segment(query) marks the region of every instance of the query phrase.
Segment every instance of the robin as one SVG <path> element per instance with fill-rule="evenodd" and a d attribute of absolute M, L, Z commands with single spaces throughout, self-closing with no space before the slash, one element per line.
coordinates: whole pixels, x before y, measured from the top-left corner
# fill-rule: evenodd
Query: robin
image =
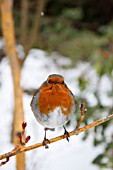
<path fill-rule="evenodd" d="M 56 74 L 51 74 L 53 75 L 49 75 L 49 76 L 47 79 L 34 94 L 31 103 L 31 107 L 35 117 L 39 123 L 45 127 L 45 134 L 43 142 L 43 146 L 44 144 L 45 148 L 48 148 L 47 143 L 50 142 L 46 137 L 46 131 L 49 130 L 53 130 L 58 127 L 63 127 L 64 129 L 64 135 L 66 135 L 66 138 L 69 142 L 69 134 L 66 129 L 64 125 L 71 119 L 76 107 L 76 103 L 75 98 L 73 94 L 67 86 L 64 81 L 64 80 L 63 76 Z"/>

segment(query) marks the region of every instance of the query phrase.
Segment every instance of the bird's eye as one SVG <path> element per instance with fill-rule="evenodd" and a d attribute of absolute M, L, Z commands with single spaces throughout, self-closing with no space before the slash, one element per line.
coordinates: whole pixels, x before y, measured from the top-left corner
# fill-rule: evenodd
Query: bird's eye
<path fill-rule="evenodd" d="M 64 81 L 61 83 L 64 84 Z"/>
<path fill-rule="evenodd" d="M 47 83 L 51 83 L 50 79 L 49 81 L 48 79 Z"/>

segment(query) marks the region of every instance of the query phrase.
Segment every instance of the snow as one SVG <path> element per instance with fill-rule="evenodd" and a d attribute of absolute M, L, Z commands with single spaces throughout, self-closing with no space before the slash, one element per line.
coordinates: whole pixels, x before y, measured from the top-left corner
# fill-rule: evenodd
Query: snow
<path fill-rule="evenodd" d="M 93 94 L 97 86 L 98 81 L 98 77 L 95 71 L 89 63 L 85 63 L 79 62 L 75 68 L 64 69 L 60 66 L 66 65 L 64 66 L 70 65 L 71 61 L 67 58 L 61 57 L 56 53 L 53 53 L 50 58 L 46 52 L 39 50 L 32 49 L 29 54 L 25 62 L 24 66 L 22 70 L 21 80 L 21 84 L 23 88 L 38 88 L 46 79 L 49 75 L 55 73 L 60 74 L 65 77 L 65 80 L 68 86 L 76 96 L 81 94 L 79 86 L 76 80 L 79 76 L 83 75 L 86 79 L 90 80 L 87 89 L 83 94 L 85 97 L 87 92 L 87 99 L 88 97 L 90 105 L 96 105 L 97 103 L 95 96 Z M 91 170 L 96 170 L 99 168 L 90 163 L 98 154 L 102 152 L 104 146 L 101 146 L 94 148 L 92 144 L 93 138 L 93 132 L 94 131 L 90 130 L 90 135 L 87 140 L 83 142 L 81 139 L 83 134 L 76 136 L 71 137 L 69 143 L 65 140 L 54 143 L 49 146 L 49 149 L 45 149 L 44 147 L 30 151 L 26 153 L 26 158 L 27 162 L 26 166 L 26 170 L 38 169 L 43 170 L 63 170 L 61 169 L 70 170 L 76 170 L 74 169 L 80 170 L 84 169 Z M 0 132 L 1 136 L 0 143 L 0 155 L 13 149 L 13 144 L 11 144 L 11 135 L 13 115 L 13 88 L 11 70 L 7 58 L 4 58 L 0 64 L 0 85 L 1 83 L 0 92 L 0 112 L 1 116 L 0 125 Z M 42 126 L 38 124 L 31 110 L 30 106 L 31 96 L 24 94 L 23 99 L 25 115 L 25 120 L 28 124 L 27 128 L 26 133 L 31 136 L 31 141 L 30 139 L 28 146 L 38 142 L 42 141 L 44 133 Z M 9 162 L 5 165 L 1 167 L 1 170 L 10 170 L 8 169 L 16 170 L 15 163 L 15 157 L 11 157 Z M 48 138 L 50 138 L 63 134 L 63 129 L 56 129 L 55 132 L 48 132 L 47 134 Z M 68 131 L 73 130 L 73 123 L 68 129 Z M 112 98 L 106 105 L 111 105 Z M 102 81 L 110 81 L 105 78 L 103 78 Z M 108 89 L 106 87 L 102 89 L 103 90 Z"/>
<path fill-rule="evenodd" d="M 104 106 L 108 106 L 112 107 L 113 105 L 113 96 L 109 96 L 109 92 L 112 90 L 112 86 L 113 84 L 109 77 L 107 75 L 103 75 L 100 82 L 100 86 L 101 88 L 99 90 L 100 94 L 100 98 L 104 100 L 101 100 L 101 101 Z"/>

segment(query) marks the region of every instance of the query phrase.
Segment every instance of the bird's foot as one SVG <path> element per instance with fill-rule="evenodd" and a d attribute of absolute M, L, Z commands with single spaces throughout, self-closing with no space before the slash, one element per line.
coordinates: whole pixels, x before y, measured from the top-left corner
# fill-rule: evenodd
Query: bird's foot
<path fill-rule="evenodd" d="M 74 131 L 75 135 L 78 135 L 78 130 L 77 127 Z"/>
<path fill-rule="evenodd" d="M 67 130 L 65 129 L 67 128 L 64 128 L 65 132 L 64 130 L 64 137 L 65 135 L 68 142 L 69 142 L 69 138 L 70 136 Z"/>
<path fill-rule="evenodd" d="M 44 136 L 44 139 L 42 143 L 43 147 L 44 145 L 46 150 L 47 149 L 50 147 L 47 145 L 49 143 L 50 145 L 50 140 L 45 138 Z"/>

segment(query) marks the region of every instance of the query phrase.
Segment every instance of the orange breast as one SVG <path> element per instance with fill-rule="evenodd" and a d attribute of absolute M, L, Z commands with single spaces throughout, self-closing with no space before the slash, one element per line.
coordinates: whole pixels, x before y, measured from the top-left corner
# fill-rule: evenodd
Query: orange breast
<path fill-rule="evenodd" d="M 72 107 L 72 106 L 74 103 L 73 95 L 72 97 L 71 94 L 68 88 L 63 85 L 59 84 L 49 85 L 43 86 L 42 85 L 41 90 L 38 101 L 38 106 L 41 113 L 47 114 L 52 111 L 59 106 L 61 106 L 62 113 L 65 115 L 66 115 L 70 114 Z"/>

